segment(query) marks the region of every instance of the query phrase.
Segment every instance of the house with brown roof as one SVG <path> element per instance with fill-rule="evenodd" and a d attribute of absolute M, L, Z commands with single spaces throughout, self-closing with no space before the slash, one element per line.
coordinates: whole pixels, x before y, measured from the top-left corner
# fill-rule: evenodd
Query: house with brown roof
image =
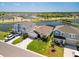
<path fill-rule="evenodd" d="M 54 28 L 49 26 L 36 26 L 34 29 L 34 31 L 38 33 L 40 36 L 41 37 L 46 36 L 46 37 L 51 34 Z"/>
<path fill-rule="evenodd" d="M 59 25 L 61 26 L 56 26 L 56 27 L 53 32 L 54 32 L 54 36 L 56 41 L 61 42 L 72 45 L 76 45 L 79 44 L 79 29 L 75 27 L 66 25 Z"/>

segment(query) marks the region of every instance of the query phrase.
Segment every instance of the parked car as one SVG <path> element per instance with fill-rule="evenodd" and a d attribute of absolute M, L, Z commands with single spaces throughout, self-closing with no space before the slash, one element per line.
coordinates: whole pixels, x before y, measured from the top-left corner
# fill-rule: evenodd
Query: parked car
<path fill-rule="evenodd" d="M 5 39 L 5 42 L 7 42 L 16 37 L 18 35 L 11 35 Z"/>
<path fill-rule="evenodd" d="M 6 38 L 9 38 L 14 35 L 12 34 L 11 34 Z"/>
<path fill-rule="evenodd" d="M 79 51 L 75 51 L 74 56 L 75 57 L 79 57 Z"/>

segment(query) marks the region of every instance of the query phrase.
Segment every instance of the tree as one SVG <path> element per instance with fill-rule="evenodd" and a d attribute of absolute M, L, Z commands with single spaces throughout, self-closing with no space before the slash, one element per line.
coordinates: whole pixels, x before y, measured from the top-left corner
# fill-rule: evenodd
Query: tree
<path fill-rule="evenodd" d="M 26 39 L 28 36 L 28 34 L 26 33 L 24 34 L 23 35 L 23 39 Z"/>
<path fill-rule="evenodd" d="M 47 37 L 43 35 L 43 37 L 41 37 L 41 40 L 45 42 L 48 42 L 48 37 Z"/>
<path fill-rule="evenodd" d="M 21 23 L 23 21 L 23 17 L 21 17 Z"/>
<path fill-rule="evenodd" d="M 14 16 L 13 19 L 13 23 L 15 19 L 15 18 Z"/>
<path fill-rule="evenodd" d="M 4 18 L 5 12 L 1 12 L 0 14 L 2 21 L 3 22 L 4 22 Z"/>
<path fill-rule="evenodd" d="M 63 19 L 65 20 L 61 20 L 62 23 L 66 25 L 71 25 L 72 21 L 67 19 Z"/>

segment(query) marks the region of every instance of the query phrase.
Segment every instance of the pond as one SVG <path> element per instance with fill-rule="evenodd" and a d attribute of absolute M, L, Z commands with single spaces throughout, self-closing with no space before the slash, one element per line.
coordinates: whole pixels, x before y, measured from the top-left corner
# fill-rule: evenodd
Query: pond
<path fill-rule="evenodd" d="M 43 25 L 48 25 L 53 26 L 62 25 L 64 24 L 60 21 L 49 21 L 45 22 L 41 22 L 35 24 L 40 26 Z"/>
<path fill-rule="evenodd" d="M 14 24 L 0 24 L 0 31 L 7 31 L 11 29 L 13 25 Z"/>
<path fill-rule="evenodd" d="M 46 21 L 48 22 L 44 22 L 34 23 L 37 25 L 47 25 L 54 26 L 61 25 L 63 24 L 59 21 Z M 12 28 L 14 24 L 0 24 L 0 31 L 7 31 L 11 28 Z"/>
<path fill-rule="evenodd" d="M 40 26 L 45 25 L 54 26 L 54 27 L 58 25 L 62 25 L 64 24 L 60 21 L 47 21 L 43 22 L 35 23 L 35 24 Z M 7 31 L 11 28 L 13 28 L 11 27 L 15 24 L 0 24 L 0 31 Z M 74 26 L 75 25 L 79 26 L 79 19 L 78 21 L 76 20 L 75 24 L 73 23 L 72 25 Z M 73 22 L 74 22 L 74 21 L 73 20 Z M 78 23 L 78 24 L 77 25 L 77 23 Z"/>

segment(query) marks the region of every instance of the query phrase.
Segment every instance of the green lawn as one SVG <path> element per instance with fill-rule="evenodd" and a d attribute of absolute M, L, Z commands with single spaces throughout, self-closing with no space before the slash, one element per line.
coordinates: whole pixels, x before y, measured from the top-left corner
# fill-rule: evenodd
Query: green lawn
<path fill-rule="evenodd" d="M 48 48 L 48 44 L 40 40 L 34 40 L 27 46 L 27 50 L 28 49 L 41 54 L 49 57 L 63 57 L 64 52 L 64 48 L 63 48 L 56 46 L 55 47 L 56 52 L 51 52 L 52 47 Z"/>
<path fill-rule="evenodd" d="M 24 40 L 23 37 L 20 37 L 18 38 L 11 43 L 15 45 L 23 41 Z"/>
<path fill-rule="evenodd" d="M 0 22 L 0 24 L 14 24 L 19 22 Z"/>
<path fill-rule="evenodd" d="M 0 31 L 0 40 L 4 40 L 5 37 L 9 35 L 9 32 L 6 32 Z"/>
<path fill-rule="evenodd" d="M 23 35 L 12 42 L 12 44 L 16 45 L 17 44 L 21 42 L 27 38 L 28 36 L 29 35 L 25 34 Z"/>

